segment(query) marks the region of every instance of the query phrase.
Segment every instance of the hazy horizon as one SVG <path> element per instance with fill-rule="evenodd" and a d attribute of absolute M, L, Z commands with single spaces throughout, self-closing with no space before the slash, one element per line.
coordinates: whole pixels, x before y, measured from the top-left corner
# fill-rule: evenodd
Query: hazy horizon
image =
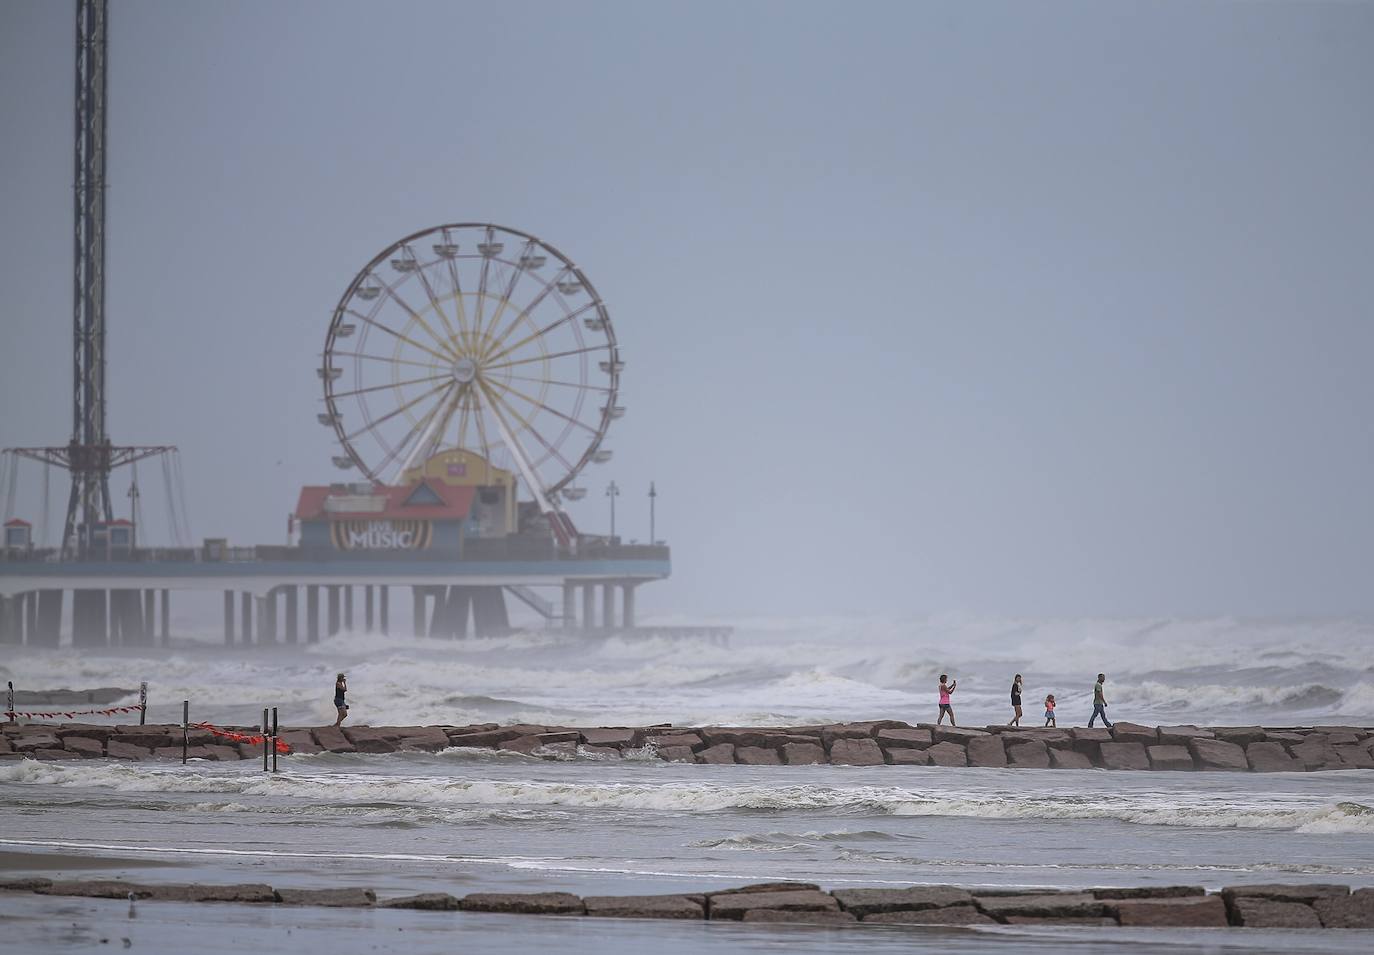
<path fill-rule="evenodd" d="M 659 536 L 673 545 L 673 578 L 640 590 L 641 612 L 698 615 L 1371 616 L 1374 461 L 1370 233 L 1374 215 L 1374 3 L 723 4 L 176 3 L 117 0 L 110 5 L 107 267 L 110 434 L 113 442 L 180 446 L 195 536 L 279 544 L 300 485 L 336 480 L 315 371 L 332 309 L 359 268 L 398 237 L 444 222 L 490 221 L 539 235 L 574 258 L 605 297 L 627 362 L 611 463 L 586 471 L 587 499 L 568 508 L 584 530 L 607 529 L 606 482 L 621 486 L 616 523 L 623 538 L 648 537 L 648 482 L 657 482 Z M 73 4 L 15 0 L 0 6 L 0 328 L 0 446 L 65 444 L 70 421 Z M 150 527 L 160 535 L 159 475 L 141 475 Z M 41 472 L 27 466 L 19 514 L 35 520 Z M 129 474 L 117 471 L 110 490 L 122 512 Z M 54 513 L 65 501 L 65 483 L 54 475 Z"/>

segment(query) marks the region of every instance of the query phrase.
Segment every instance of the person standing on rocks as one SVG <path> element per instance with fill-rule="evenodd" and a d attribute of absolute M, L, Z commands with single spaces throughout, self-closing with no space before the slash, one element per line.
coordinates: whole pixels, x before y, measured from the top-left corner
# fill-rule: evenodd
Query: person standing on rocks
<path fill-rule="evenodd" d="M 1113 725 L 1108 719 L 1105 711 L 1108 704 L 1105 698 L 1104 686 L 1106 678 L 1105 674 L 1099 673 L 1094 689 L 1093 712 L 1088 724 L 1089 728 L 1093 727 L 1095 721 L 1100 715 L 1106 728 L 1110 729 Z"/>
<path fill-rule="evenodd" d="M 1010 693 L 1011 699 L 1011 703 L 1014 713 L 1014 717 L 1009 725 L 1015 726 L 1019 726 L 1022 715 L 1022 678 L 1021 674 L 1015 674 Z"/>
<path fill-rule="evenodd" d="M 951 702 L 951 694 L 956 689 L 957 681 L 949 681 L 947 674 L 941 674 L 939 686 L 939 715 L 937 721 L 937 726 L 942 723 L 947 714 L 949 717 L 951 726 L 957 726 Z"/>
<path fill-rule="evenodd" d="M 346 703 L 347 682 L 345 673 L 339 672 L 336 677 L 334 703 L 338 715 L 334 727 L 339 726 L 348 715 L 348 707 Z"/>
<path fill-rule="evenodd" d="M 1045 699 L 1045 727 L 1057 726 L 1055 714 L 1056 701 L 1054 694 L 1048 694 Z"/>

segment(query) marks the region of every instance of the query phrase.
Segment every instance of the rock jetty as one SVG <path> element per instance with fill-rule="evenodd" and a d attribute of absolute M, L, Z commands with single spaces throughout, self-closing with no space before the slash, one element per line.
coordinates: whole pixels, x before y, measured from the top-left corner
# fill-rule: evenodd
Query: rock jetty
<path fill-rule="evenodd" d="M 387 908 L 584 917 L 684 919 L 756 923 L 813 923 L 838 927 L 877 925 L 926 925 L 971 927 L 1004 925 L 1101 926 L 1192 928 L 1374 929 L 1374 888 L 1351 889 L 1345 885 L 1238 885 L 1210 893 L 1197 886 L 1163 886 L 1069 890 L 996 890 L 937 885 L 842 889 L 829 892 L 812 883 L 774 882 L 699 893 L 582 897 L 566 892 L 513 893 L 479 892 L 461 898 L 439 891 L 380 900 L 369 888 L 276 889 L 265 884 L 144 884 L 118 880 L 58 880 L 27 878 L 0 882 L 0 891 L 22 891 L 55 896 L 140 900 Z"/>
<path fill-rule="evenodd" d="M 1166 726 L 1152 727 L 1119 721 L 1111 728 L 953 727 L 882 720 L 796 727 L 576 727 L 489 723 L 465 726 L 356 726 L 288 729 L 280 735 L 295 753 L 385 753 L 444 750 L 453 747 L 510 752 L 549 759 L 650 759 L 701 764 L 903 766 L 1181 771 L 1185 770 L 1270 772 L 1374 769 L 1374 727 L 1324 726 L 1291 728 Z M 124 725 L 0 723 L 0 759 L 70 760 L 79 758 L 178 759 L 182 756 L 182 728 L 178 725 Z M 260 759 L 262 746 L 229 741 L 206 730 L 190 730 L 190 757 L 213 760 Z"/>

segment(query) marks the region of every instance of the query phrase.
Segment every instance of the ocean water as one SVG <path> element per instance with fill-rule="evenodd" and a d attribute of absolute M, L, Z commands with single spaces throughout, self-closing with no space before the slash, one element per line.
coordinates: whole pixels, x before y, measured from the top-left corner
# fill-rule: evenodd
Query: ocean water
<path fill-rule="evenodd" d="M 150 684 L 150 720 L 179 721 L 181 700 L 190 699 L 194 719 L 257 722 L 263 706 L 279 706 L 282 719 L 293 724 L 332 722 L 333 674 L 348 671 L 353 721 L 377 725 L 528 721 L 537 723 L 786 725 L 869 718 L 934 720 L 938 675 L 946 672 L 960 681 L 953 701 L 961 725 L 1007 721 L 1012 675 L 1023 674 L 1026 724 L 1040 724 L 1044 694 L 1056 694 L 1061 725 L 1083 724 L 1091 710 L 1091 688 L 1097 672 L 1106 671 L 1111 718 L 1150 723 L 1256 723 L 1269 726 L 1374 721 L 1374 622 L 1343 620 L 1018 620 L 942 617 L 913 619 L 738 620 L 729 646 L 696 639 L 634 638 L 587 639 L 553 630 L 533 630 L 504 638 L 457 641 L 345 633 L 308 647 L 257 647 L 225 653 L 212 630 L 167 652 L 13 651 L 0 660 L 0 674 L 22 688 Z"/>
<path fill-rule="evenodd" d="M 384 896 L 423 891 L 566 890 L 587 894 L 697 891 L 762 880 L 797 879 L 834 887 L 920 883 L 1067 888 L 1115 885 L 1322 881 L 1374 887 L 1374 771 L 1303 774 L 1175 774 L 878 767 L 683 766 L 651 759 L 542 761 L 516 755 L 450 750 L 439 754 L 292 756 L 275 777 L 253 763 L 0 762 L 0 852 L 33 854 L 80 876 L 82 860 L 115 859 L 101 874 L 147 881 L 263 881 L 282 886 L 368 885 Z M 151 720 L 174 720 L 185 697 L 196 719 L 249 721 L 274 704 L 288 723 L 331 723 L 333 674 L 348 671 L 355 721 L 379 724 L 521 720 L 612 725 L 650 722 L 780 724 L 883 717 L 929 720 L 940 671 L 959 677 L 956 707 L 966 725 L 1006 720 L 1006 684 L 1021 671 L 1029 699 L 1049 687 L 1060 697 L 1061 726 L 1084 721 L 1093 675 L 1106 669 L 1114 717 L 1149 722 L 1371 723 L 1370 626 L 1356 622 L 1122 621 L 1027 622 L 945 619 L 916 621 L 743 621 L 729 647 L 692 640 L 587 640 L 543 632 L 461 643 L 346 635 L 311 647 L 237 650 L 190 646 L 137 654 L 22 651 L 4 658 L 3 667 L 20 687 L 150 684 Z M 0 902 L 25 950 L 105 951 L 125 937 L 148 950 L 216 950 L 205 925 L 267 952 L 311 944 L 337 951 L 528 951 L 554 944 L 572 951 L 834 951 L 848 948 L 980 951 L 1009 944 L 1028 950 L 1366 951 L 1369 933 L 1215 933 L 1081 929 L 862 930 L 636 923 L 567 926 L 550 920 L 446 914 L 277 911 L 255 915 L 235 906 L 145 905 L 131 922 L 117 903 L 14 896 Z"/>

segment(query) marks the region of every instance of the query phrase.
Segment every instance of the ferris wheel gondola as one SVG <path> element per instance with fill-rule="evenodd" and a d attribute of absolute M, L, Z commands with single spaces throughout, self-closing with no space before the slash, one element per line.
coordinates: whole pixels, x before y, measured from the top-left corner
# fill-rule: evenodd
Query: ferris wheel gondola
<path fill-rule="evenodd" d="M 465 223 L 439 226 L 404 237 L 379 253 L 359 271 L 342 296 L 329 326 L 320 373 L 327 411 L 318 417 L 335 430 L 339 446 L 335 464 L 346 461 L 365 477 L 382 484 L 395 484 L 406 470 L 444 449 L 460 448 L 474 452 L 494 466 L 519 473 L 533 496 L 548 510 L 557 510 L 556 497 L 573 500 L 581 496 L 571 482 L 589 465 L 610 459 L 602 444 L 611 421 L 625 413 L 617 400 L 623 363 L 607 309 L 585 274 L 562 252 L 532 235 L 497 225 Z"/>

